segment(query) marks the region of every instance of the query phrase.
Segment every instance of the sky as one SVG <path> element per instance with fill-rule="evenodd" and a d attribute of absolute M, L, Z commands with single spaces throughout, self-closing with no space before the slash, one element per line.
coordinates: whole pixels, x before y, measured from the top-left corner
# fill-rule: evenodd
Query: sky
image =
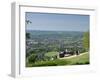
<path fill-rule="evenodd" d="M 29 20 L 33 23 L 27 24 L 26 25 L 26 30 L 36 30 L 51 31 L 89 31 L 89 15 L 83 15 L 69 14 L 64 14 L 50 13 L 38 13 L 30 12 L 26 12 L 25 17 L 26 20 Z"/>

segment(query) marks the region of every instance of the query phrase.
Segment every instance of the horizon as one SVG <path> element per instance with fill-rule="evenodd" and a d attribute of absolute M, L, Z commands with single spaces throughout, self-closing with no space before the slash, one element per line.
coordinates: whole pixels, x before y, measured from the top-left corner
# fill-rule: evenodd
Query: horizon
<path fill-rule="evenodd" d="M 60 31 L 56 30 L 38 30 L 26 29 L 26 31 L 49 31 L 54 32 L 52 31 L 59 32 L 89 32 L 87 31 L 64 31 L 58 30 Z"/>

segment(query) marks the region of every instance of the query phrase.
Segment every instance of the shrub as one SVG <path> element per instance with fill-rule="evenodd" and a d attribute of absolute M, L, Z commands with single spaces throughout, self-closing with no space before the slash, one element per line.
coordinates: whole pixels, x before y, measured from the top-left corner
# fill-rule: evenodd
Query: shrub
<path fill-rule="evenodd" d="M 34 63 L 36 60 L 36 55 L 34 54 L 30 55 L 28 58 L 28 62 L 30 63 Z"/>
<path fill-rule="evenodd" d="M 32 66 L 56 66 L 65 65 L 71 63 L 69 61 L 56 59 L 57 60 L 47 61 L 41 61 L 40 63 L 40 61 L 33 64 Z"/>

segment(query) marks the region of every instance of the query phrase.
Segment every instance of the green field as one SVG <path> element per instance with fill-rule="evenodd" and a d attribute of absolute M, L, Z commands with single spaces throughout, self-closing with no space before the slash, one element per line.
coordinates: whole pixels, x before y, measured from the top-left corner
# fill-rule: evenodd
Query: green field
<path fill-rule="evenodd" d="M 82 54 L 75 57 L 67 58 L 68 57 L 65 58 L 64 56 L 64 59 L 59 59 L 48 61 L 40 61 L 33 63 L 29 64 L 28 62 L 27 67 L 34 67 L 47 66 L 55 66 L 68 65 L 80 65 L 89 64 L 89 53 L 87 52 L 83 53 L 80 53 Z M 52 55 L 49 55 L 49 52 L 48 55 L 50 56 Z M 53 51 L 52 53 L 54 53 Z"/>
<path fill-rule="evenodd" d="M 83 53 L 80 53 L 82 54 L 75 57 L 69 59 L 65 59 L 71 62 L 69 63 L 73 65 L 80 64 L 89 64 L 89 53 L 87 52 Z"/>
<path fill-rule="evenodd" d="M 59 52 L 55 52 L 51 51 L 53 52 L 49 52 L 44 55 L 47 56 L 51 57 L 59 54 L 57 53 Z"/>

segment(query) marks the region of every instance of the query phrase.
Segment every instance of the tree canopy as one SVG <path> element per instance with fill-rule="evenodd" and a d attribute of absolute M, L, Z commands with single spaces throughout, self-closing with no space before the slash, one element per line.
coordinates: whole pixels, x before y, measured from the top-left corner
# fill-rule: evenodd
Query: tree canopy
<path fill-rule="evenodd" d="M 83 36 L 83 45 L 86 50 L 90 49 L 89 48 L 89 32 L 85 32 Z"/>

